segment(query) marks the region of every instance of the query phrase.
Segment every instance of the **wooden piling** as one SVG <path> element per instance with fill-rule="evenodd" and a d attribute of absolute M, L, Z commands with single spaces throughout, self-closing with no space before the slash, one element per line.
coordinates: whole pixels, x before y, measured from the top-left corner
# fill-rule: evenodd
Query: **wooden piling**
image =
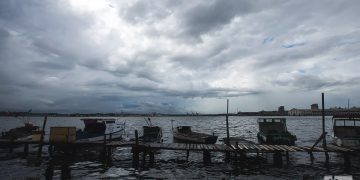
<path fill-rule="evenodd" d="M 142 155 L 143 155 L 142 158 L 142 166 L 145 166 L 146 162 L 146 158 L 147 152 L 144 148 Z"/>
<path fill-rule="evenodd" d="M 238 159 L 237 154 L 239 153 L 235 152 L 234 155 L 234 160 L 236 167 L 238 164 Z M 238 143 L 236 140 L 235 145 L 235 147 L 238 147 Z"/>
<path fill-rule="evenodd" d="M 48 148 L 48 152 L 51 157 L 53 154 L 53 145 L 49 145 Z"/>
<path fill-rule="evenodd" d="M 135 146 L 134 144 L 132 148 L 133 158 L 133 166 L 134 168 L 138 168 L 139 162 L 139 156 L 138 141 L 138 132 L 139 131 L 135 130 Z"/>
<path fill-rule="evenodd" d="M 344 163 L 345 171 L 349 171 L 351 167 L 350 154 L 348 153 L 343 153 L 344 159 Z"/>
<path fill-rule="evenodd" d="M 225 144 L 229 146 L 230 144 L 230 139 L 229 130 L 228 115 L 229 104 L 229 100 L 227 98 L 227 106 L 226 121 L 226 129 L 227 137 L 225 143 Z M 225 156 L 225 161 L 228 162 L 229 162 L 230 158 L 230 152 L 228 151 L 226 151 Z"/>
<path fill-rule="evenodd" d="M 274 165 L 278 167 L 282 167 L 283 163 L 282 160 L 282 156 L 281 152 L 277 151 L 278 152 L 274 152 L 273 157 Z"/>
<path fill-rule="evenodd" d="M 150 160 L 150 165 L 152 166 L 154 163 L 154 152 L 152 151 L 149 152 Z"/>
<path fill-rule="evenodd" d="M 24 153 L 26 157 L 28 154 L 29 149 L 29 145 L 30 144 L 26 143 L 24 145 Z"/>
<path fill-rule="evenodd" d="M 108 155 L 106 154 L 108 154 L 107 151 L 106 142 L 107 144 L 106 139 L 106 134 L 104 134 L 103 139 L 103 146 L 102 144 L 103 147 L 101 155 L 103 160 L 104 160 L 105 164 L 108 162 L 106 162 L 107 160 Z"/>
<path fill-rule="evenodd" d="M 48 166 L 45 171 L 45 179 L 47 180 L 51 180 L 53 179 L 54 171 L 54 167 L 53 160 L 50 160 L 48 164 Z"/>
<path fill-rule="evenodd" d="M 66 164 L 64 165 L 62 165 L 61 168 L 61 179 L 71 179 L 71 171 L 70 167 Z"/>
<path fill-rule="evenodd" d="M 309 152 L 311 164 L 315 163 L 314 162 L 314 157 L 312 152 L 311 151 Z"/>
<path fill-rule="evenodd" d="M 289 152 L 287 150 L 286 153 L 286 160 L 288 165 L 290 162 L 289 156 Z"/>
<path fill-rule="evenodd" d="M 13 143 L 14 139 L 10 139 L 10 143 L 8 144 L 9 148 L 9 153 L 12 153 L 13 151 L 13 150 L 14 146 L 13 148 L 14 144 L 13 146 L 14 142 Z"/>
<path fill-rule="evenodd" d="M 189 156 L 189 150 L 187 150 L 186 153 L 186 160 L 188 160 Z"/>
<path fill-rule="evenodd" d="M 40 138 L 38 153 L 38 157 L 41 157 L 42 152 L 43 140 L 44 142 L 45 129 L 47 121 L 47 116 L 45 116 L 44 119 L 43 123 L 42 130 Z"/>
<path fill-rule="evenodd" d="M 211 156 L 210 151 L 206 150 L 204 150 L 203 153 L 203 160 L 204 164 L 208 164 L 211 163 Z"/>

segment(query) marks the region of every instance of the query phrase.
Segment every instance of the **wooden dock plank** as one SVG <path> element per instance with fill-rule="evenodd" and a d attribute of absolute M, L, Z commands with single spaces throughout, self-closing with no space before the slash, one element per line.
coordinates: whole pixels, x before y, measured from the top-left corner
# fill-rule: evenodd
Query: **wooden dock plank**
<path fill-rule="evenodd" d="M 244 144 L 241 145 L 245 148 L 244 149 L 248 150 L 249 148 Z"/>
<path fill-rule="evenodd" d="M 275 148 L 276 146 L 279 150 L 280 148 L 280 151 L 285 151 L 283 152 L 287 151 L 287 150 L 283 148 L 279 145 L 275 145 Z"/>
<path fill-rule="evenodd" d="M 298 152 L 301 151 L 299 152 L 304 152 L 305 150 L 297 146 L 292 146 L 290 147 Z"/>
<path fill-rule="evenodd" d="M 267 148 L 271 151 L 277 150 L 277 149 L 271 146 L 267 145 L 262 145 Z"/>
<path fill-rule="evenodd" d="M 265 151 L 269 151 L 271 149 L 269 149 L 263 145 L 259 145 L 260 148 Z"/>
<path fill-rule="evenodd" d="M 225 151 L 224 146 L 225 145 L 214 144 L 215 148 L 219 151 Z"/>
<path fill-rule="evenodd" d="M 262 150 L 259 145 L 255 144 L 253 145 L 257 150 L 261 151 Z"/>
<path fill-rule="evenodd" d="M 288 151 L 295 152 L 295 150 L 290 147 L 286 145 L 281 145 L 279 146 L 287 150 Z"/>
<path fill-rule="evenodd" d="M 213 151 L 216 151 L 217 150 L 214 143 L 213 145 L 212 143 L 211 147 Z"/>
<path fill-rule="evenodd" d="M 204 144 L 207 151 L 208 150 L 210 149 L 208 145 L 209 144 Z"/>

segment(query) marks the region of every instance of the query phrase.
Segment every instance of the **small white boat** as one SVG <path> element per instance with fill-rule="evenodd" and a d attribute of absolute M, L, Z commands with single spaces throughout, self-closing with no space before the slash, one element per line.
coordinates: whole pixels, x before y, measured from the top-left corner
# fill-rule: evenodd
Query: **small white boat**
<path fill-rule="evenodd" d="M 333 116 L 333 129 L 334 143 L 339 146 L 360 148 L 360 115 L 356 114 L 350 114 L 348 115 L 339 115 Z"/>

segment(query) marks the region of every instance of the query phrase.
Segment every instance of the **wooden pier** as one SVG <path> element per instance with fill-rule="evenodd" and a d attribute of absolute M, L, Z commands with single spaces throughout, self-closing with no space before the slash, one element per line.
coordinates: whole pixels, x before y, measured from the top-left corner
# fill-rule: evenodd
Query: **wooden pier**
<path fill-rule="evenodd" d="M 309 153 L 312 163 L 314 159 L 313 153 L 326 153 L 330 152 L 343 154 L 345 165 L 350 166 L 350 160 L 349 156 L 359 151 L 355 149 L 346 148 L 328 144 L 326 148 L 319 146 L 299 146 L 277 145 L 250 144 L 248 143 L 237 143 L 228 145 L 224 144 L 200 144 L 178 143 L 150 143 L 140 142 L 135 139 L 135 141 L 120 141 L 116 140 L 110 141 L 102 141 L 92 142 L 80 141 L 64 143 L 55 143 L 25 140 L 6 140 L 2 139 L 0 142 L 0 147 L 4 148 L 9 148 L 12 153 L 15 146 L 24 146 L 24 152 L 28 153 L 29 149 L 28 146 L 32 144 L 37 145 L 49 145 L 49 151 L 52 151 L 52 147 L 66 147 L 73 150 L 74 149 L 92 147 L 99 147 L 103 158 L 108 162 L 112 160 L 112 149 L 120 147 L 128 147 L 132 148 L 134 166 L 138 167 L 140 159 L 140 154 L 142 154 L 144 162 L 146 156 L 149 155 L 151 164 L 155 161 L 154 152 L 159 150 L 163 150 L 186 151 L 187 157 L 188 158 L 190 152 L 203 152 L 204 163 L 211 162 L 211 152 L 222 152 L 226 154 L 232 154 L 233 158 L 226 156 L 226 158 L 234 159 L 237 163 L 237 156 L 242 157 L 249 153 L 256 153 L 257 155 L 267 153 L 272 153 L 274 157 L 274 163 L 282 165 L 282 155 L 286 155 L 286 159 L 289 160 L 289 153 L 299 152 L 300 153 Z"/>

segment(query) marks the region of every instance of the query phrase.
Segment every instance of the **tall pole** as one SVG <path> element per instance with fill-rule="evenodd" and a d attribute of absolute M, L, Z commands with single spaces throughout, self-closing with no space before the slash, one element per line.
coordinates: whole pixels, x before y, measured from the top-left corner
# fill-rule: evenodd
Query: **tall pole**
<path fill-rule="evenodd" d="M 326 142 L 325 127 L 325 119 L 324 104 L 324 93 L 322 93 L 322 133 L 324 134 L 323 143 L 323 147 L 326 148 Z"/>
<path fill-rule="evenodd" d="M 228 117 L 229 103 L 229 99 L 227 99 L 227 106 L 226 121 L 226 129 L 227 137 L 227 141 L 226 142 L 228 146 L 229 144 L 229 139 L 230 141 L 229 136 L 229 128 Z"/>

